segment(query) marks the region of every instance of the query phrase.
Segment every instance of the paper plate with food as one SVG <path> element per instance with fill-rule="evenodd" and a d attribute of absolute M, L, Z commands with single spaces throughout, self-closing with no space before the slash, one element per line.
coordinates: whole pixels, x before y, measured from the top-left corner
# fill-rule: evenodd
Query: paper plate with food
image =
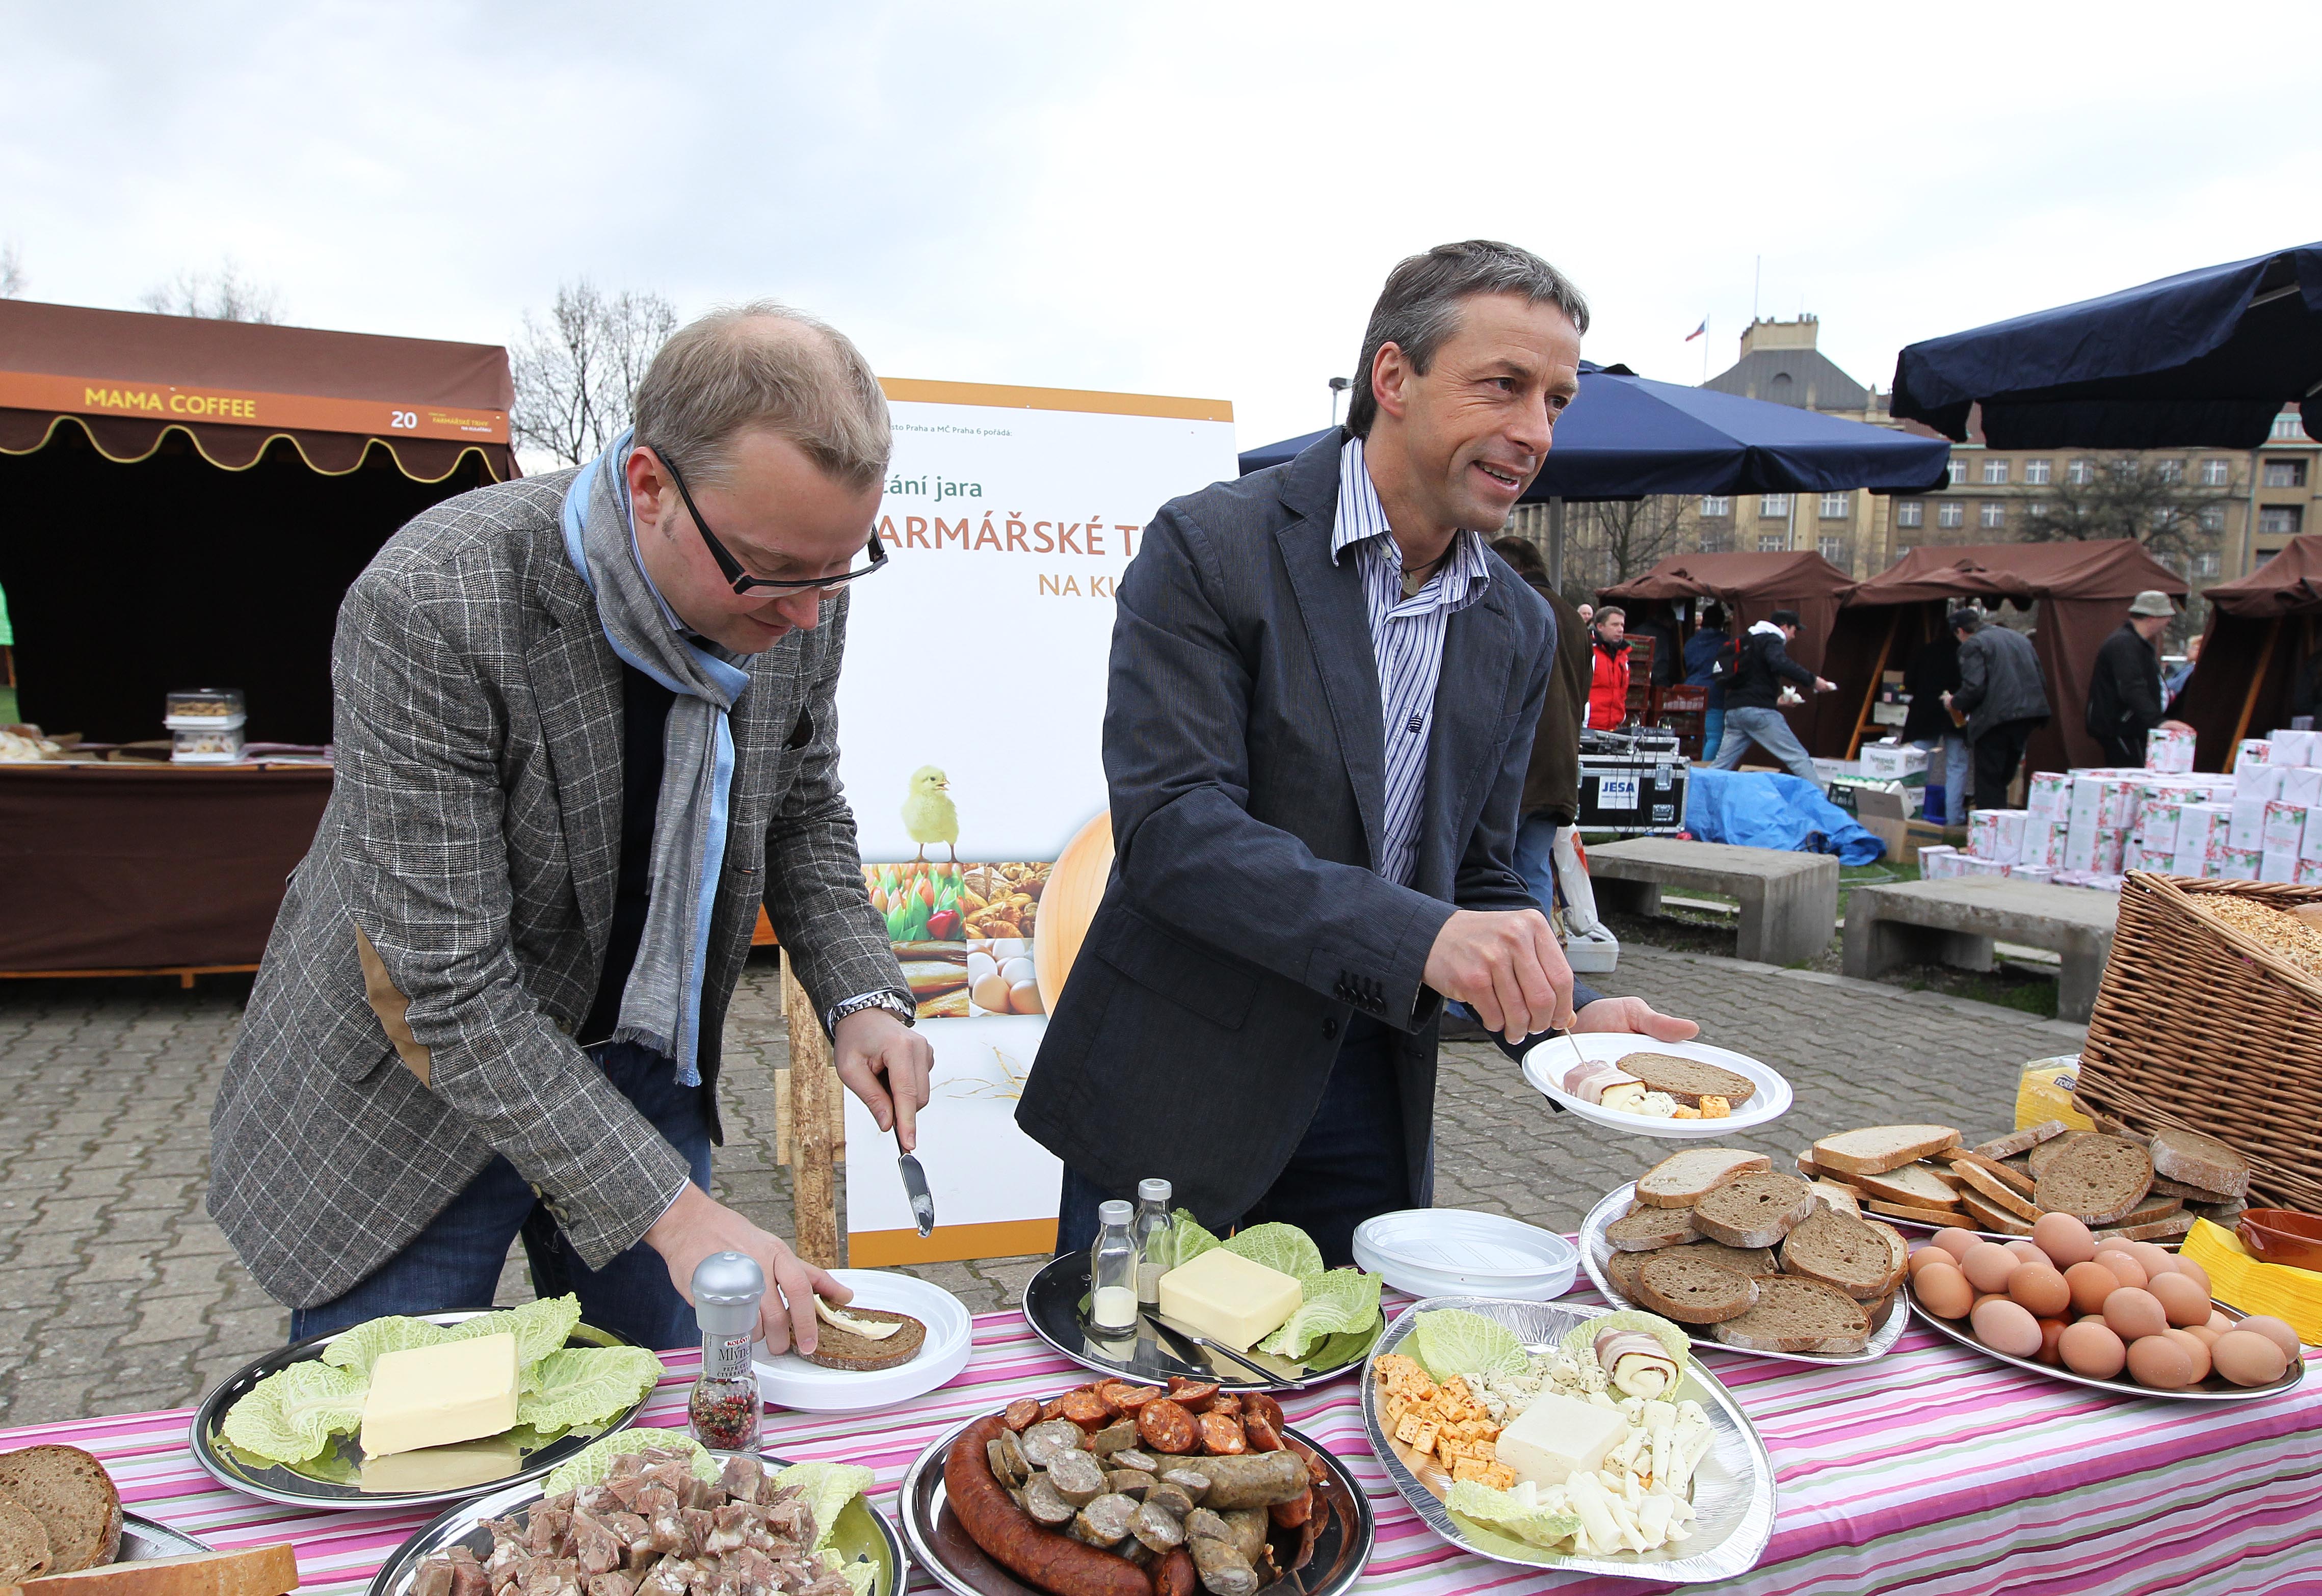
<path fill-rule="evenodd" d="M 452 1507 L 409 1538 L 379 1570 L 368 1596 L 481 1596 L 505 1586 L 566 1589 L 661 1596 L 712 1591 L 791 1596 L 899 1596 L 908 1563 L 892 1528 L 864 1496 L 874 1479 L 869 1468 L 837 1463 L 787 1463 L 768 1454 L 705 1450 L 682 1431 L 639 1428 L 600 1438 L 545 1475 Z"/>
<path fill-rule="evenodd" d="M 1021 1309 L 1034 1332 L 1063 1355 L 1092 1370 L 1148 1384 L 1165 1384 L 1173 1378 L 1213 1381 L 1231 1390 L 1294 1390 L 1334 1378 L 1358 1365 L 1381 1330 L 1381 1276 L 1353 1268 L 1326 1269 L 1320 1251 L 1304 1231 L 1280 1222 L 1252 1226 L 1221 1240 L 1181 1208 L 1156 1249 L 1160 1265 L 1157 1304 L 1140 1310 L 1127 1327 L 1100 1326 L 1092 1316 L 1089 1256 L 1081 1253 L 1063 1254 L 1042 1268 L 1026 1288 Z"/>
<path fill-rule="evenodd" d="M 1522 1054 L 1525 1080 L 1568 1111 L 1593 1124 L 1640 1135 L 1678 1139 L 1714 1137 L 1770 1123 L 1789 1110 L 1793 1099 L 1790 1085 L 1778 1071 L 1738 1053 L 1696 1042 L 1666 1043 L 1632 1034 L 1567 1033 L 1536 1043 Z"/>
<path fill-rule="evenodd" d="M 1434 1531 L 1456 1546 L 1491 1559 L 1568 1572 L 1687 1583 L 1730 1579 L 1753 1567 L 1768 1546 L 1775 1517 L 1776 1478 L 1762 1442 L 1728 1391 L 1692 1356 L 1684 1329 L 1653 1314 L 1476 1298 L 1425 1299 L 1398 1315 L 1370 1359 L 1363 1386 L 1364 1414 L 1373 1449 L 1404 1497 Z"/>
<path fill-rule="evenodd" d="M 569 1295 L 510 1309 L 386 1317 L 292 1345 L 255 1360 L 212 1391 L 194 1415 L 189 1437 L 196 1461 L 223 1484 L 273 1501 L 314 1508 L 369 1509 L 457 1500 L 494 1485 L 535 1479 L 578 1453 L 597 1436 L 626 1425 L 663 1373 L 657 1355 L 580 1321 L 578 1299 Z"/>
<path fill-rule="evenodd" d="M 764 1400 L 778 1406 L 814 1412 L 859 1412 L 908 1400 L 945 1384 L 964 1367 L 972 1348 L 973 1318 L 956 1297 L 937 1286 L 900 1272 L 845 1269 L 831 1272 L 854 1295 L 843 1308 L 817 1298 L 818 1336 L 815 1354 L 771 1354 L 762 1341 L 754 1350 L 754 1364 Z"/>
<path fill-rule="evenodd" d="M 921 1455 L 905 1478 L 898 1508 L 905 1537 L 919 1565 L 958 1596 L 1334 1596 L 1350 1587 L 1368 1560 L 1376 1533 L 1370 1508 L 1358 1485 L 1330 1453 L 1284 1423 L 1281 1409 L 1266 1393 L 1184 1381 L 1174 1390 L 1108 1379 L 1041 1400 L 1024 1399 L 956 1427 Z"/>
<path fill-rule="evenodd" d="M 1900 1295 L 1909 1246 L 1900 1231 L 1860 1215 L 1842 1195 L 1772 1168 L 1769 1156 L 1745 1149 L 1690 1146 L 1659 1162 L 1598 1202 L 1585 1219 L 1579 1236 L 1583 1263 L 1600 1291 L 1618 1307 L 1646 1310 L 1681 1323 L 1696 1345 L 1805 1363 L 1847 1364 L 1876 1360 L 1899 1341 L 1908 1319 Z"/>

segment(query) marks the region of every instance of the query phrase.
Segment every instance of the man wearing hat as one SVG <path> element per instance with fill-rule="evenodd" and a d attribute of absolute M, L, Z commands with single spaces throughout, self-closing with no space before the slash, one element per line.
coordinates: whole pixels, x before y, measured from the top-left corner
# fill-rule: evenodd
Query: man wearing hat
<path fill-rule="evenodd" d="M 2106 764 L 2118 768 L 2142 768 L 2148 733 L 2162 722 L 2165 700 L 2163 676 L 2156 642 L 2176 613 L 2171 598 L 2157 589 L 2139 592 L 2129 606 L 2128 620 L 2104 643 L 2098 654 L 2086 713 L 2086 729 L 2102 746 Z"/>
<path fill-rule="evenodd" d="M 2051 711 L 2034 645 L 2025 634 L 1989 622 L 1977 610 L 1964 606 L 1950 614 L 1949 624 L 1959 642 L 1960 689 L 1943 694 L 1943 703 L 1967 716 L 1961 729 L 1973 752 L 1973 801 L 1977 807 L 1996 808 L 2007 806 L 2008 790 L 2033 731 L 2048 721 Z"/>

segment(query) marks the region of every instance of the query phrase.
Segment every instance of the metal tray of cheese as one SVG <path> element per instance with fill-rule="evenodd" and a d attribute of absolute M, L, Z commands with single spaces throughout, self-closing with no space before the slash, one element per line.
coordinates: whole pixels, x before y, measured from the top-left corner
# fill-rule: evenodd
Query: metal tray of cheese
<path fill-rule="evenodd" d="M 1081 1251 L 1056 1257 L 1038 1272 L 1024 1291 L 1021 1312 L 1035 1333 L 1061 1355 L 1096 1373 L 1145 1383 L 1164 1384 L 1174 1375 L 1213 1382 L 1230 1390 L 1300 1391 L 1336 1379 L 1360 1366 L 1368 1346 L 1335 1363 L 1316 1368 L 1251 1349 L 1247 1355 L 1257 1365 L 1280 1371 L 1275 1377 L 1259 1381 L 1237 1361 L 1211 1356 L 1199 1347 L 1184 1343 L 1182 1357 L 1146 1326 L 1124 1332 L 1099 1331 L 1088 1318 L 1090 1255 Z"/>

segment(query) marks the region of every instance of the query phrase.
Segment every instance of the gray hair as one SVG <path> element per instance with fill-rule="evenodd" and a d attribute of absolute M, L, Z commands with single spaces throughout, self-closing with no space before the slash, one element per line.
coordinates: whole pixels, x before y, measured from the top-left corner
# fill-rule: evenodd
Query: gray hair
<path fill-rule="evenodd" d="M 636 442 L 665 456 L 690 482 L 723 484 L 730 442 L 746 428 L 762 427 L 793 441 L 828 477 L 859 488 L 884 479 L 892 449 L 889 410 L 877 378 L 852 342 L 824 322 L 770 299 L 711 312 L 681 329 L 656 352 L 633 402 Z"/>
<path fill-rule="evenodd" d="M 1378 351 L 1388 342 L 1395 344 L 1420 375 L 1428 371 L 1440 347 L 1457 327 L 1459 301 L 1478 294 L 1519 294 L 1534 305 L 1553 304 L 1571 319 L 1577 331 L 1586 333 L 1590 317 L 1585 298 L 1567 278 L 1533 252 L 1502 242 L 1476 240 L 1441 245 L 1402 261 L 1392 270 L 1372 312 L 1365 335 L 1346 425 L 1358 437 L 1367 437 L 1377 413 L 1372 377 Z"/>

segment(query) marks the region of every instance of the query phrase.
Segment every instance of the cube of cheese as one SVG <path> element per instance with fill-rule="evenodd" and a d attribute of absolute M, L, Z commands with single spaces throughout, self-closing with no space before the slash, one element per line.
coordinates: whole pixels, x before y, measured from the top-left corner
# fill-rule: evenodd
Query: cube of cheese
<path fill-rule="evenodd" d="M 498 1435 L 516 1424 L 518 1377 L 516 1341 L 512 1335 L 500 1334 L 385 1354 L 374 1364 L 364 1406 L 360 1441 L 367 1456 L 374 1457 Z"/>
<path fill-rule="evenodd" d="M 1495 1447 L 1496 1462 L 1513 1468 L 1519 1478 L 1543 1486 L 1560 1484 L 1576 1472 L 1593 1472 L 1601 1467 L 1607 1455 L 1627 1436 L 1629 1427 L 1623 1415 L 1572 1398 L 1543 1393 L 1498 1435 Z"/>
<path fill-rule="evenodd" d="M 1158 1284 L 1160 1315 L 1190 1327 L 1235 1350 L 1245 1350 L 1282 1326 L 1303 1303 L 1303 1289 L 1295 1279 L 1218 1247 L 1161 1275 Z"/>

